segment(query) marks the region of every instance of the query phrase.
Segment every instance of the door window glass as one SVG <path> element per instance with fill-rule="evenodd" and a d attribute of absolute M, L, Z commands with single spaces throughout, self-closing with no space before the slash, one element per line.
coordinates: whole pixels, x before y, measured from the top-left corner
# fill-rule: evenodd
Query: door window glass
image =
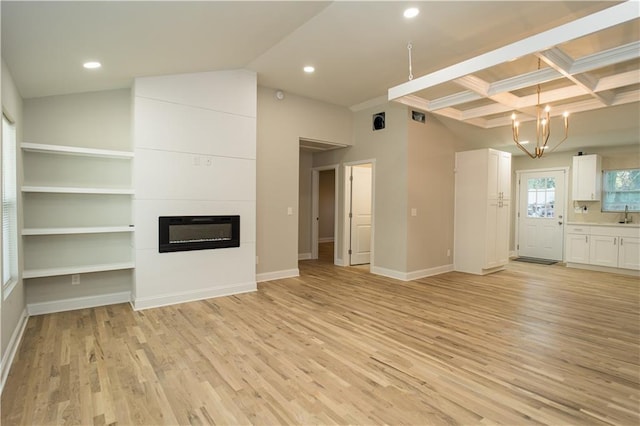
<path fill-rule="evenodd" d="M 542 178 L 529 178 L 527 184 L 528 194 L 527 217 L 532 218 L 554 218 L 555 214 L 554 210 L 556 186 L 555 178 L 549 177 Z"/>

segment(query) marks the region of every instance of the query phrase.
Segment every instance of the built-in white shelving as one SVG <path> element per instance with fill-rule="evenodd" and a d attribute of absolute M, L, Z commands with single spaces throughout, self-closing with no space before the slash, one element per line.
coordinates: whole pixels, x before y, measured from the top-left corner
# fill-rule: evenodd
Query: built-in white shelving
<path fill-rule="evenodd" d="M 99 264 L 76 266 L 68 266 L 64 267 L 48 268 L 25 270 L 23 272 L 23 279 L 48 277 L 55 276 L 75 274 L 99 272 L 127 269 L 131 269 L 135 267 L 134 262 L 120 262 L 122 263 Z"/>
<path fill-rule="evenodd" d="M 127 222 L 131 220 L 132 168 L 133 152 L 59 145 L 51 145 L 25 142 L 21 144 L 24 176 L 22 188 L 24 212 L 23 238 L 24 263 L 23 278 L 27 279 L 120 270 L 134 268 L 133 253 L 133 233 L 136 229 Z"/>
<path fill-rule="evenodd" d="M 135 153 L 127 151 L 108 150 L 69 146 L 54 145 L 31 143 L 25 142 L 21 144 L 22 150 L 26 151 L 59 154 L 95 157 L 114 158 L 133 158 Z"/>
<path fill-rule="evenodd" d="M 131 188 L 116 188 L 76 187 L 48 186 L 32 186 L 28 185 L 21 188 L 22 192 L 51 193 L 85 194 L 110 194 L 133 195 L 135 191 Z"/>
<path fill-rule="evenodd" d="M 64 228 L 60 227 L 46 228 L 26 228 L 22 230 L 22 235 L 29 235 L 33 236 L 38 235 L 69 235 L 74 234 L 113 233 L 134 232 L 135 227 L 126 225 L 128 226 L 83 227 L 70 227 Z"/>

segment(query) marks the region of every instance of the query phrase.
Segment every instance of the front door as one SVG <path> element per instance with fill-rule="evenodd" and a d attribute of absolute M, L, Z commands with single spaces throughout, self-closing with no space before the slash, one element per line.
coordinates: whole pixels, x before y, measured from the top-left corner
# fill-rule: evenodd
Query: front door
<path fill-rule="evenodd" d="M 518 256 L 563 261 L 563 240 L 565 216 L 564 208 L 565 170 L 551 170 L 549 171 L 521 172 L 519 182 L 518 240 L 517 244 Z"/>
<path fill-rule="evenodd" d="M 371 251 L 372 203 L 372 171 L 371 164 L 352 166 L 351 171 L 351 240 L 350 263 L 352 265 L 366 264 L 370 263 Z"/>

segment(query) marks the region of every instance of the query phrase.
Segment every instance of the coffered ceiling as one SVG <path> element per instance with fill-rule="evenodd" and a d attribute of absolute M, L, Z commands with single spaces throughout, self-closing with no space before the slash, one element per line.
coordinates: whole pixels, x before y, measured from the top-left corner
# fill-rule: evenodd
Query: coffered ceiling
<path fill-rule="evenodd" d="M 408 43 L 412 42 L 412 72 L 416 81 L 544 32 L 617 6 L 621 2 L 601 1 L 355 1 L 287 1 L 281 2 L 259 1 L 142 1 L 2 1 L 2 55 L 23 98 L 130 87 L 135 77 L 226 69 L 244 68 L 256 71 L 260 85 L 357 110 L 387 101 L 389 89 L 408 83 Z M 498 146 L 510 143 L 509 116 L 514 109 L 524 118 L 531 115 L 537 83 L 541 86 L 543 102 L 550 102 L 554 111 L 570 110 L 573 130 L 570 148 L 608 144 L 638 144 L 638 91 L 640 26 L 637 15 L 638 3 L 634 2 L 636 16 L 625 22 L 520 55 L 514 54 L 508 60 L 489 64 L 401 96 L 396 99 L 433 114 L 461 137 L 476 140 L 479 146 Z M 401 16 L 407 6 L 417 6 L 421 13 L 410 21 Z M 88 60 L 99 60 L 104 65 L 100 70 L 86 71 L 81 64 Z M 301 70 L 304 65 L 314 65 L 316 72 L 308 75 Z M 597 135 L 607 134 L 607 142 Z M 542 68 L 537 70 L 538 57 Z"/>
<path fill-rule="evenodd" d="M 628 2 L 620 4 L 521 40 L 389 89 L 389 98 L 425 110 L 484 128 L 492 128 L 510 125 L 515 116 L 514 111 L 519 112 L 517 120 L 522 122 L 536 119 L 536 106 L 554 104 L 551 116 L 574 113 L 640 101 L 640 48 L 639 3 Z"/>

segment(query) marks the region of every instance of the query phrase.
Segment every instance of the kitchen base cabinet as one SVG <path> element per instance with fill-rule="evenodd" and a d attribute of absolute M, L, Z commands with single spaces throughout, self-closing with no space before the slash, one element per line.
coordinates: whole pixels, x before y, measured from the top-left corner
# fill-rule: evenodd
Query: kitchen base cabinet
<path fill-rule="evenodd" d="M 583 225 L 569 224 L 567 228 L 566 246 L 566 253 L 565 257 L 567 266 L 634 275 L 640 275 L 640 227 L 633 225 L 613 225 L 593 224 Z"/>

